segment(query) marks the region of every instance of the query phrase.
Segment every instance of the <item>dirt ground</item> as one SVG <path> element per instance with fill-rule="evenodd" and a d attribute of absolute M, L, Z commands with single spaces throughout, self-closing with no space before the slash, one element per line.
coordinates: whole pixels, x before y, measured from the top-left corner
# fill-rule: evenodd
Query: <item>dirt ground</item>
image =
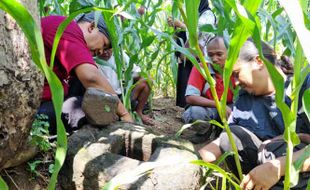
<path fill-rule="evenodd" d="M 156 133 L 167 136 L 175 136 L 175 135 L 181 128 L 184 124 L 182 121 L 182 115 L 184 111 L 184 108 L 179 107 L 175 105 L 176 103 L 174 98 L 154 98 L 153 101 L 152 113 L 151 115 L 154 120 L 155 124 L 154 126 L 145 126 L 151 129 Z M 180 138 L 187 139 L 187 140 L 193 135 L 191 131 L 187 130 L 184 130 Z M 197 150 L 209 142 L 205 142 L 201 144 L 194 144 L 195 149 Z"/>
<path fill-rule="evenodd" d="M 171 98 L 158 98 L 153 100 L 152 114 L 151 114 L 154 120 L 155 125 L 151 127 L 154 131 L 162 135 L 173 136 L 175 135 L 177 131 L 181 128 L 183 124 L 181 118 L 184 111 L 184 109 L 175 105 L 175 99 Z"/>

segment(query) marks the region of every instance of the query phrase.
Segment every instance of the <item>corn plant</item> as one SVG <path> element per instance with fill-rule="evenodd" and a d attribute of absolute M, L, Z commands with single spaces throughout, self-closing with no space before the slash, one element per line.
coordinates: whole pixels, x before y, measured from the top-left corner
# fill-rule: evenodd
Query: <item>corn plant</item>
<path fill-rule="evenodd" d="M 67 146 L 65 132 L 60 117 L 63 95 L 61 84 L 56 76 L 52 71 L 55 53 L 62 33 L 70 22 L 74 19 L 77 14 L 94 10 L 101 11 L 107 24 L 112 40 L 113 52 L 117 66 L 118 79 L 126 81 L 123 87 L 124 95 L 124 105 L 130 110 L 130 94 L 134 86 L 131 74 L 134 63 L 142 68 L 141 75 L 151 83 L 155 82 L 154 88 L 162 90 L 165 95 L 169 95 L 169 88 L 175 88 L 177 62 L 172 54 L 177 51 L 185 55 L 208 81 L 221 119 L 223 124 L 215 123 L 227 131 L 232 146 L 240 180 L 242 179 L 242 171 L 239 160 L 236 147 L 229 128 L 226 116 L 226 101 L 233 65 L 236 61 L 241 47 L 248 37 L 252 36 L 261 56 L 265 63 L 276 89 L 276 102 L 283 115 L 285 126 L 285 139 L 288 144 L 286 162 L 285 189 L 297 183 L 298 172 L 303 162 L 309 155 L 309 146 L 302 157 L 296 163 L 292 164 L 292 148 L 300 142 L 295 131 L 299 92 L 300 87 L 306 76 L 310 71 L 309 63 L 310 59 L 310 46 L 307 39 L 310 27 L 309 12 L 309 2 L 305 0 L 254 1 L 244 0 L 239 3 L 233 0 L 217 0 L 211 1 L 218 18 L 218 27 L 203 26 L 198 30 L 224 35 L 225 40 L 229 41 L 228 55 L 223 74 L 225 90 L 220 100 L 215 91 L 215 85 L 208 69 L 206 61 L 198 45 L 197 29 L 199 0 L 174 0 L 173 6 L 161 0 L 156 1 L 148 0 L 123 0 L 113 1 L 87 0 L 71 1 L 43 0 L 39 2 L 41 16 L 52 14 L 68 15 L 68 17 L 59 28 L 56 34 L 50 66 L 46 64 L 41 34 L 27 10 L 14 0 L 2 0 L 0 4 L 0 8 L 12 15 L 25 33 L 28 39 L 34 61 L 43 72 L 51 86 L 57 119 L 57 144 L 55 168 L 48 188 L 54 190 L 58 173 L 64 161 Z M 275 50 L 294 57 L 294 76 L 292 84 L 292 105 L 290 108 L 282 102 L 284 95 L 284 80 L 275 68 L 263 57 L 260 42 L 261 38 L 273 45 Z M 198 57 L 203 67 L 201 67 L 191 51 L 177 45 L 173 39 L 174 31 L 165 25 L 167 14 L 164 10 L 168 10 L 176 18 L 182 17 L 187 27 L 189 33 L 190 47 Z M 237 188 L 236 179 L 215 164 L 210 164 L 199 161 L 193 161 L 193 163 L 207 167 L 221 173 L 223 177 Z M 302 99 L 302 104 L 309 119 L 310 112 L 310 91 L 306 90 Z M 143 15 L 137 14 L 137 5 L 144 5 L 147 12 Z M 126 52 L 130 58 L 128 65 L 123 64 L 122 52 Z M 6 185 L 0 176 L 0 189 L 7 189 Z M 120 17 L 115 15 L 121 15 L 127 18 L 122 23 Z M 184 1 L 186 10 L 182 9 Z"/>

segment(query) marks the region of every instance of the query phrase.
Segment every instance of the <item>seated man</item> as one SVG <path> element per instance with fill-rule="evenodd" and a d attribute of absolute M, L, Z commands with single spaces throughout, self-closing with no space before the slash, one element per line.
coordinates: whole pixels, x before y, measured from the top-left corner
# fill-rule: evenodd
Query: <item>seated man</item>
<path fill-rule="evenodd" d="M 114 91 L 107 80 L 101 75 L 93 59 L 93 56 L 102 54 L 105 49 L 111 48 L 110 38 L 105 24 L 102 15 L 100 15 L 97 25 L 95 23 L 94 16 L 94 12 L 86 14 L 82 14 L 77 20 L 70 23 L 65 30 L 60 40 L 57 50 L 53 69 L 56 74 L 62 83 L 64 91 L 64 101 L 62 113 L 62 117 L 65 127 L 69 130 L 76 129 L 84 125 L 86 121 L 85 113 L 81 110 L 81 105 L 83 98 L 82 96 L 75 96 L 68 93 L 72 90 L 69 83 L 72 78 L 77 78 L 85 88 L 93 87 L 116 96 Z M 65 20 L 65 16 L 49 16 L 41 19 L 42 34 L 44 43 L 46 60 L 49 64 L 54 39 L 58 26 Z M 45 80 L 42 99 L 38 114 L 42 114 L 47 115 L 49 118 L 50 129 L 51 133 L 56 133 L 56 123 L 55 114 L 51 99 L 51 93 L 49 85 Z M 133 120 L 121 102 L 119 101 L 117 108 L 117 115 L 124 121 L 132 122 Z"/>
<path fill-rule="evenodd" d="M 133 65 L 132 75 L 135 86 L 131 93 L 131 109 L 137 113 L 143 123 L 143 124 L 148 125 L 155 125 L 154 124 L 151 118 L 144 114 L 143 115 L 143 111 L 147 103 L 151 90 L 150 86 L 146 80 L 142 78 L 139 74 L 141 70 L 137 65 Z M 109 50 L 104 52 L 101 56 L 99 56 L 101 59 L 106 60 L 108 65 L 99 65 L 99 67 L 102 72 L 102 73 L 107 79 L 110 83 L 113 88 L 120 98 L 121 98 L 122 94 L 122 90 L 120 84 L 120 82 L 117 76 L 116 69 L 116 64 L 111 50 Z M 125 63 L 129 63 L 129 57 L 124 53 L 123 55 Z"/>
<path fill-rule="evenodd" d="M 239 96 L 234 106 L 233 111 L 229 119 L 229 125 L 236 143 L 241 163 L 243 173 L 248 174 L 244 178 L 241 184 L 243 189 L 268 189 L 275 185 L 284 174 L 285 169 L 285 157 L 269 156 L 274 159 L 269 160 L 263 156 L 258 157 L 258 151 L 264 141 L 284 134 L 284 124 L 281 112 L 276 106 L 275 99 L 275 90 L 269 74 L 265 65 L 259 56 L 257 49 L 252 41 L 248 40 L 243 46 L 240 51 L 238 60 L 233 69 L 233 73 L 236 83 L 243 89 L 239 91 Z M 226 132 L 222 132 L 217 139 L 203 147 L 199 152 L 204 161 L 208 162 L 212 162 L 219 158 L 224 152 L 231 151 L 231 146 Z M 297 120 L 296 131 L 309 137 L 310 129 L 309 121 L 304 112 L 300 111 L 297 116 Z M 285 79 L 285 75 L 277 64 L 278 64 L 274 50 L 266 44 L 262 43 L 264 57 L 274 64 Z M 299 102 L 301 102 L 301 98 L 305 90 L 310 87 L 310 75 L 309 73 L 301 88 L 300 93 Z M 229 158 L 227 163 L 232 171 L 236 174 L 236 166 L 233 158 Z M 300 172 L 310 171 L 310 158 L 307 158 Z M 302 148 L 298 152 L 294 153 L 294 161 L 305 150 Z M 286 96 L 285 102 L 290 105 L 290 100 Z M 306 187 L 297 187 L 297 189 L 302 189 Z M 302 110 L 300 103 L 299 110 Z M 261 161 L 262 165 L 258 165 Z"/>
<path fill-rule="evenodd" d="M 197 120 L 203 120 L 205 121 L 216 120 L 220 122 L 220 120 L 212 94 L 208 83 L 204 77 L 200 73 L 196 68 L 193 68 L 191 72 L 186 91 L 186 101 L 189 106 L 186 109 L 183 115 L 183 119 L 185 123 L 191 123 Z M 216 82 L 216 88 L 217 94 L 220 98 L 224 90 L 222 74 L 218 71 L 214 69 L 217 64 L 222 70 L 226 61 L 227 51 L 222 37 L 216 37 L 207 44 L 207 51 L 208 55 L 212 62 L 210 70 L 212 76 Z M 193 126 L 200 130 L 196 132 L 206 137 L 205 133 L 210 130 L 209 125 L 201 124 L 197 124 L 201 126 Z M 233 93 L 229 88 L 227 100 L 227 104 L 231 106 L 233 102 Z M 229 115 L 231 111 L 230 107 L 227 105 L 227 115 Z"/>

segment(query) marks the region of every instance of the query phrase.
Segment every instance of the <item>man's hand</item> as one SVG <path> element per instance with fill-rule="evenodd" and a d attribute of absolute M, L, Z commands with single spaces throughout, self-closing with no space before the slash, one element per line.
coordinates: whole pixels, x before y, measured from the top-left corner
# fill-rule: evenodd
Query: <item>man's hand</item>
<path fill-rule="evenodd" d="M 185 29 L 186 27 L 186 25 L 182 22 L 178 20 L 175 19 L 175 21 L 172 17 L 168 17 L 167 20 L 169 26 L 178 28 Z"/>
<path fill-rule="evenodd" d="M 168 17 L 167 20 L 169 26 L 174 27 L 174 22 L 172 17 Z"/>
<path fill-rule="evenodd" d="M 280 162 L 277 160 L 272 160 L 270 161 L 258 166 L 251 170 L 243 179 L 240 185 L 243 190 L 253 190 L 251 189 L 258 190 L 265 190 L 269 189 L 273 186 L 279 181 L 280 177 Z"/>
<path fill-rule="evenodd" d="M 130 123 L 134 123 L 134 121 L 130 114 L 127 112 L 125 114 L 120 117 L 121 121 L 129 122 Z"/>

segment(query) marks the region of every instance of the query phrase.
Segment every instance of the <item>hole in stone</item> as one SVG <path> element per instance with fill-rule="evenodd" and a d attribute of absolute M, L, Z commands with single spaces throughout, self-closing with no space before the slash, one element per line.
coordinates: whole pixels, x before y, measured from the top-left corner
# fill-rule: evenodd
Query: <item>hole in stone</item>
<path fill-rule="evenodd" d="M 14 121 L 14 116 L 12 115 L 9 116 L 9 121 L 12 122 Z"/>
<path fill-rule="evenodd" d="M 5 139 L 6 135 L 2 133 L 0 133 L 0 139 L 3 140 Z"/>
<path fill-rule="evenodd" d="M 142 139 L 145 138 L 152 138 L 150 137 L 137 137 L 139 138 L 133 137 L 135 135 L 130 134 L 128 138 L 129 139 L 124 140 L 121 148 L 119 152 L 113 152 L 113 153 L 128 157 L 134 159 L 141 161 L 147 161 L 149 160 L 151 155 L 153 154 L 157 147 L 157 142 L 156 144 L 155 139 L 149 139 L 146 141 Z"/>

